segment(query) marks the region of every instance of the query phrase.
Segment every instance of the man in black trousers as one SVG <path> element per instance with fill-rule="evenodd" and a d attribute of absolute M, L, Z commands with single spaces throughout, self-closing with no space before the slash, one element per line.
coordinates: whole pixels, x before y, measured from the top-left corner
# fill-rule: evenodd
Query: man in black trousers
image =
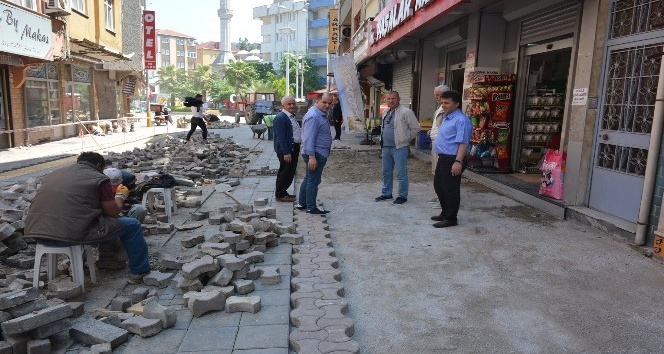
<path fill-rule="evenodd" d="M 292 96 L 285 96 L 281 101 L 283 109 L 276 116 L 273 122 L 274 138 L 274 149 L 277 154 L 280 164 L 276 180 L 275 197 L 278 202 L 295 202 L 295 196 L 288 194 L 287 190 L 292 183 L 295 175 L 300 148 L 301 138 L 301 132 L 300 127 L 295 118 L 296 105 L 295 100 Z"/>

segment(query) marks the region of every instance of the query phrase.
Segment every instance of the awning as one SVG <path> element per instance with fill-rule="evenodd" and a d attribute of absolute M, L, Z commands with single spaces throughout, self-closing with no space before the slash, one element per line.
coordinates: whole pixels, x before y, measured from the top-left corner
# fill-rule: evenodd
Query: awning
<path fill-rule="evenodd" d="M 131 59 L 118 52 L 110 49 L 109 49 L 104 46 L 86 39 L 78 40 L 80 39 L 70 38 L 71 51 L 72 55 L 78 55 L 101 62 L 104 61 L 125 61 Z"/>

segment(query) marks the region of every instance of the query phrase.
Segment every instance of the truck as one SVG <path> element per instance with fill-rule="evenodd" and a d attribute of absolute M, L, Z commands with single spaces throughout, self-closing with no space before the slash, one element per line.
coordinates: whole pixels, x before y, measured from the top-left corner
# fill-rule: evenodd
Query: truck
<path fill-rule="evenodd" d="M 244 95 L 242 104 L 244 107 L 245 119 L 246 125 L 255 125 L 261 123 L 264 115 L 275 114 L 279 112 L 282 108 L 280 101 L 276 100 L 276 94 L 273 92 L 249 92 Z"/>

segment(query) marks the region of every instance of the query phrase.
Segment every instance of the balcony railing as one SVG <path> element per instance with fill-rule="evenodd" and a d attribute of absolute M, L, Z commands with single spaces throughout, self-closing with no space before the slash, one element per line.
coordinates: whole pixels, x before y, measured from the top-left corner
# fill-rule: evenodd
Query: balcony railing
<path fill-rule="evenodd" d="M 329 19 L 327 18 L 322 18 L 310 21 L 309 22 L 309 26 L 310 28 L 327 27 L 329 26 Z"/>
<path fill-rule="evenodd" d="M 315 10 L 320 8 L 329 7 L 333 7 L 335 4 L 335 0 L 310 0 L 308 8 L 311 10 Z"/>

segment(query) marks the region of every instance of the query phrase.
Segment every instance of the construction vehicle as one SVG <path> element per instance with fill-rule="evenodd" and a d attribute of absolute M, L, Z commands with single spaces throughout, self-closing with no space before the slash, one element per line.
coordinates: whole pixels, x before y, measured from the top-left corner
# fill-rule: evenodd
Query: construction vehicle
<path fill-rule="evenodd" d="M 244 111 L 246 124 L 249 125 L 261 124 L 264 115 L 275 114 L 282 109 L 281 102 L 276 100 L 276 94 L 273 92 L 248 92 L 242 98 L 242 102 L 239 102 Z"/>

